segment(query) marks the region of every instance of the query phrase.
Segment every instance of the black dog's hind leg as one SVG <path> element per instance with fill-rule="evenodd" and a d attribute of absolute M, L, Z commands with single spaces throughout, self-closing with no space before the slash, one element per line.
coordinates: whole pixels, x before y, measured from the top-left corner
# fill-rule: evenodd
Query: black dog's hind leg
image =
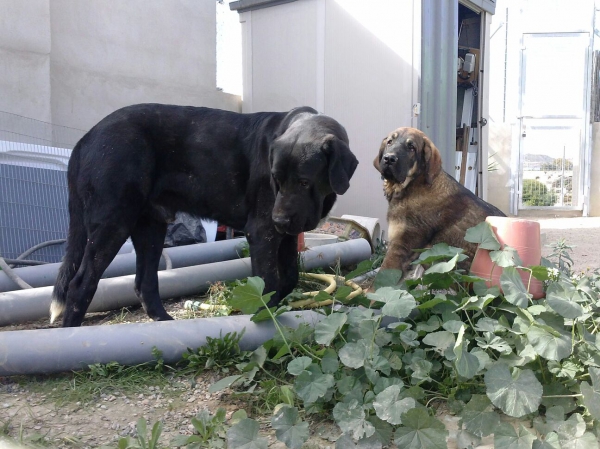
<path fill-rule="evenodd" d="M 167 224 L 158 221 L 146 216 L 141 216 L 132 232 L 131 237 L 136 253 L 136 266 L 135 289 L 136 293 L 149 317 L 156 321 L 170 320 L 174 319 L 166 312 L 159 295 L 158 284 L 158 276 L 157 272 L 162 252 L 167 228 Z"/>
<path fill-rule="evenodd" d="M 298 244 L 298 237 L 291 235 L 284 235 L 280 245 L 277 256 L 279 279 L 279 286 L 278 291 L 281 299 L 290 294 L 297 285 L 299 277 L 298 266 L 298 252 L 297 248 Z M 277 305 L 269 303 L 270 307 Z"/>
<path fill-rule="evenodd" d="M 126 227 L 115 225 L 97 225 L 93 231 L 89 231 L 82 262 L 75 276 L 69 284 L 65 309 L 63 319 L 63 327 L 69 327 L 80 326 L 96 291 L 100 278 L 106 269 L 128 237 L 128 231 Z"/>

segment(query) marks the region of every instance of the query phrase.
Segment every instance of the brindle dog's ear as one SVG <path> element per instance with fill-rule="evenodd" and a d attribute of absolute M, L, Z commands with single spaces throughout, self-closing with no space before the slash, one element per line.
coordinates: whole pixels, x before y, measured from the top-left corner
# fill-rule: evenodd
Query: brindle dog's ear
<path fill-rule="evenodd" d="M 423 151 L 425 163 L 426 175 L 426 182 L 431 185 L 434 179 L 438 176 L 442 169 L 442 162 L 441 157 L 439 151 L 428 137 L 423 136 Z"/>
<path fill-rule="evenodd" d="M 380 161 L 388 139 L 388 137 L 387 137 L 385 138 L 384 138 L 380 146 L 380 148 L 376 157 L 373 162 L 374 167 L 381 173 Z"/>
<path fill-rule="evenodd" d="M 329 179 L 331 187 L 336 194 L 343 194 L 349 189 L 349 181 L 358 165 L 358 161 L 354 155 L 350 150 L 347 144 L 333 135 L 327 135 L 323 141 L 321 149 L 327 155 L 328 163 Z"/>

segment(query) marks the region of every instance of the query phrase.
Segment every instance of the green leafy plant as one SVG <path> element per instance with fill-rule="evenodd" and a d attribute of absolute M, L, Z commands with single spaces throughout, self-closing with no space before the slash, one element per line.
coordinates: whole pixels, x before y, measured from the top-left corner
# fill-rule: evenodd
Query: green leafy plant
<path fill-rule="evenodd" d="M 171 446 L 176 447 L 185 447 L 189 449 L 214 448 L 225 448 L 225 430 L 226 410 L 220 407 L 215 414 L 211 415 L 209 411 L 205 409 L 190 420 L 194 428 L 194 435 L 189 436 L 185 435 L 181 435 L 175 438 L 171 442 Z"/>
<path fill-rule="evenodd" d="M 165 447 L 160 445 L 159 444 L 159 439 L 162 432 L 162 424 L 159 420 L 154 424 L 148 436 L 147 423 L 144 418 L 140 418 L 137 422 L 136 427 L 137 434 L 135 438 L 129 436 L 119 439 L 117 446 L 117 449 L 159 449 Z M 102 448 L 108 449 L 107 445 Z"/>
<path fill-rule="evenodd" d="M 574 262 L 570 255 L 573 248 L 572 246 L 568 245 L 565 239 L 561 239 L 551 245 L 547 245 L 552 248 L 552 253 L 547 257 L 551 260 L 556 260 L 556 265 L 558 269 L 567 275 L 571 275 Z"/>
<path fill-rule="evenodd" d="M 228 333 L 223 336 L 221 332 L 219 338 L 206 337 L 206 345 L 198 348 L 194 350 L 189 347 L 183 355 L 182 365 L 185 365 L 187 370 L 191 370 L 196 372 L 200 372 L 206 369 L 217 369 L 226 372 L 232 367 L 249 357 L 248 353 L 240 350 L 239 343 L 244 334 L 244 329 L 240 333 L 236 332 Z"/>
<path fill-rule="evenodd" d="M 263 307 L 257 315 L 273 320 L 278 334 L 256 351 L 242 373 L 225 378 L 210 387 L 211 392 L 225 388 L 248 389 L 257 372 L 267 364 L 284 365 L 292 398 L 276 410 L 271 421 L 279 439 L 291 448 L 300 447 L 308 437 L 305 422 L 312 414 L 327 414 L 343 432 L 335 447 L 383 447 L 393 442 L 399 447 L 413 449 L 446 447 L 447 430 L 433 414 L 431 406 L 444 401 L 460 416 L 459 439 L 473 445 L 481 438 L 493 434 L 495 448 L 546 447 L 591 447 L 600 432 L 600 340 L 598 336 L 600 300 L 600 278 L 597 273 L 575 278 L 553 266 L 523 267 L 515 249 L 501 246 L 486 222 L 468 231 L 467 239 L 489 250 L 491 259 L 503 269 L 499 289 L 457 267 L 467 258 L 459 249 L 441 243 L 421 252 L 417 263 L 426 266 L 422 278 L 400 281 L 401 273 L 394 270 L 381 270 L 363 308 L 347 306 L 343 293 L 332 296 L 334 304 L 321 311 L 320 321 L 313 327 L 298 321 L 296 330 L 282 326 L 277 318 L 287 307 L 265 309 L 270 293 L 263 294 L 264 284 L 259 278 L 249 278 L 247 284 L 234 289 L 235 307 L 249 314 Z M 228 430 L 229 447 L 266 447 L 266 442 L 258 436 L 258 423 L 248 418 Z M 546 298 L 534 301 L 519 272 L 546 282 Z M 500 421 L 500 414 L 534 423 L 533 430 Z"/>

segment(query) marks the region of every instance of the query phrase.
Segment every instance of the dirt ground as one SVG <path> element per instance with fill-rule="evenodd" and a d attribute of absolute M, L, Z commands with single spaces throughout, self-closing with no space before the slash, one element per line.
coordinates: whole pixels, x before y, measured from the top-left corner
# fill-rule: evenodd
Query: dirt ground
<path fill-rule="evenodd" d="M 542 219 L 532 218 L 529 219 L 540 222 L 542 246 L 542 254 L 545 258 L 552 253 L 552 249 L 547 245 L 551 245 L 563 238 L 569 246 L 574 246 L 571 255 L 574 262 L 573 268 L 575 272 L 583 272 L 600 268 L 600 217 L 578 217 L 576 218 L 546 218 Z"/>
<path fill-rule="evenodd" d="M 142 416 L 151 424 L 159 420 L 164 424 L 162 443 L 167 444 L 176 435 L 184 434 L 191 435 L 193 428 L 191 420 L 200 410 L 207 408 L 213 412 L 219 407 L 225 407 L 229 417 L 235 411 L 248 405 L 240 399 L 233 398 L 227 393 L 208 393 L 208 387 L 224 375 L 209 371 L 193 379 L 187 378 L 175 379 L 165 386 L 146 385 L 143 393 L 131 394 L 115 391 L 99 395 L 92 401 L 60 404 L 52 396 L 52 391 L 38 391 L 20 378 L 0 377 L 0 449 L 11 447 L 5 437 L 9 436 L 12 442 L 22 443 L 22 447 L 95 448 L 105 445 L 115 446 L 120 437 L 135 434 L 135 423 Z M 548 256 L 553 250 L 548 246 L 562 238 L 573 248 L 574 271 L 579 272 L 600 268 L 600 218 L 531 218 L 540 222 L 542 237 L 542 256 Z M 331 424 L 313 422 L 314 434 L 305 449 L 333 449 L 339 433 Z M 105 324 L 115 319 L 119 313 L 121 323 L 124 316 L 119 312 L 88 316 L 85 324 Z M 44 328 L 49 326 L 47 319 L 18 326 L 0 327 L 0 332 L 14 330 Z M 450 430 L 451 436 L 448 447 L 456 447 L 454 437 L 458 419 L 440 412 L 441 418 Z M 267 424 L 268 419 L 263 418 L 262 432 L 269 440 L 269 448 L 284 449 L 283 443 L 278 442 Z M 148 320 L 142 310 L 138 308 L 127 313 L 125 321 L 135 322 Z M 183 301 L 169 301 L 167 308 L 174 316 L 184 314 Z M 491 441 L 484 441 L 485 445 L 479 448 L 492 448 Z"/>

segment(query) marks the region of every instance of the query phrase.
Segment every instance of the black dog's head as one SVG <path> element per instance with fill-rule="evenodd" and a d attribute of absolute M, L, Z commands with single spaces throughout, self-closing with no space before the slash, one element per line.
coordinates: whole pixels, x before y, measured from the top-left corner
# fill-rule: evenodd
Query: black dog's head
<path fill-rule="evenodd" d="M 397 129 L 384 138 L 379 150 L 378 156 L 374 159 L 374 166 L 386 180 L 406 187 L 411 181 L 422 175 L 428 184 L 432 184 L 434 179 L 442 170 L 441 158 L 438 150 L 428 137 L 422 131 L 406 127 Z"/>
<path fill-rule="evenodd" d="M 278 232 L 295 235 L 316 228 L 319 222 L 331 209 L 336 199 L 336 195 L 345 193 L 349 186 L 349 181 L 359 163 L 349 148 L 347 135 L 343 127 L 337 122 L 329 117 L 306 110 L 292 111 L 293 117 L 283 123 L 280 135 L 272 142 L 270 150 L 271 185 L 276 196 L 272 217 Z"/>

